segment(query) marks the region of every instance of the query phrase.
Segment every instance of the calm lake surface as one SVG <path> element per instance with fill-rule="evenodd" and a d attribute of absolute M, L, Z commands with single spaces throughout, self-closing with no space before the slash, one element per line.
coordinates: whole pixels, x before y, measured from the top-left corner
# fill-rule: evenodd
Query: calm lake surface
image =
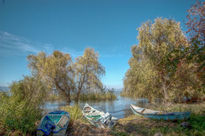
<path fill-rule="evenodd" d="M 80 102 L 79 104 L 82 109 L 86 102 L 90 105 L 97 109 L 102 111 L 111 113 L 112 115 L 118 118 L 123 118 L 128 116 L 134 113 L 130 110 L 130 104 L 135 104 L 140 106 L 144 106 L 144 105 L 148 104 L 148 100 L 146 99 L 134 99 L 120 96 L 120 92 L 115 92 L 117 99 L 113 101 L 92 101 Z M 43 107 L 47 113 L 48 112 L 55 110 L 57 110 L 62 106 L 66 106 L 66 103 L 64 102 L 47 102 Z M 70 104 L 73 105 L 73 104 L 74 103 Z"/>

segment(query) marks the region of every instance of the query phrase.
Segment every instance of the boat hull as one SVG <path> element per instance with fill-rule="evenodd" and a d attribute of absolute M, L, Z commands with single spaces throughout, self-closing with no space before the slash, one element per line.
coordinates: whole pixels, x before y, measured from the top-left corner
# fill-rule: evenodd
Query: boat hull
<path fill-rule="evenodd" d="M 143 113 L 141 112 L 132 105 L 130 107 L 134 114 L 145 117 L 146 118 L 148 118 L 160 120 L 184 120 L 189 118 L 190 116 L 190 112 L 175 112 L 165 113 L 163 114 L 158 111 L 157 111 L 154 113 Z"/>
<path fill-rule="evenodd" d="M 112 117 L 112 115 L 108 113 L 105 113 L 101 111 L 95 109 L 87 104 L 86 104 L 83 109 L 82 112 L 85 118 L 93 125 L 99 128 L 112 128 L 116 124 L 118 119 L 114 117 Z M 89 108 L 91 110 L 89 111 L 85 111 L 85 108 Z"/>
<path fill-rule="evenodd" d="M 41 136 L 46 135 L 46 136 L 52 134 L 54 136 L 65 136 L 66 134 L 67 129 L 70 119 L 69 113 L 64 111 L 53 111 L 55 112 L 51 112 L 47 114 L 42 118 L 37 130 L 37 136 Z"/>
<path fill-rule="evenodd" d="M 167 114 L 157 115 L 145 114 L 144 117 L 149 118 L 161 120 L 184 120 L 189 118 L 190 116 L 190 112 L 173 112 L 172 114 L 168 114 L 167 116 Z"/>

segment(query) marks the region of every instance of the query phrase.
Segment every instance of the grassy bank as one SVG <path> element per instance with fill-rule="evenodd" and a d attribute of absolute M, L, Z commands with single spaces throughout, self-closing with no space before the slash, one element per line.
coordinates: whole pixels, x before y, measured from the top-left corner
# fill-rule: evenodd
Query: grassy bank
<path fill-rule="evenodd" d="M 172 121 L 154 120 L 141 117 L 136 115 L 132 115 L 126 118 L 122 119 L 120 119 L 117 126 L 111 131 L 112 135 L 119 136 L 133 136 L 138 135 L 147 136 L 151 136 L 155 134 L 161 134 L 165 136 L 204 136 L 205 134 L 205 103 L 198 103 L 196 104 L 178 104 L 166 106 L 152 106 L 152 108 L 155 107 L 153 108 L 157 110 L 172 111 L 191 111 L 191 115 L 189 119 L 184 121 Z M 182 126 L 183 122 L 186 122 L 187 126 L 185 127 Z"/>
<path fill-rule="evenodd" d="M 137 116 L 133 115 L 123 119 L 119 120 L 118 125 L 112 130 L 111 131 L 112 135 L 117 136 L 133 136 L 137 135 L 142 136 L 152 136 L 158 133 L 159 134 L 161 134 L 165 136 L 197 136 L 204 136 L 205 134 L 205 120 L 204 116 L 200 115 L 196 115 L 192 114 L 190 118 L 186 121 L 190 126 L 186 128 L 181 126 L 182 122 L 183 121 L 178 121 L 174 122 L 170 121 L 166 121 L 160 120 L 162 121 L 157 120 L 153 120 Z"/>
<path fill-rule="evenodd" d="M 152 109 L 158 110 L 162 109 L 168 111 L 190 111 L 192 112 L 191 116 L 188 120 L 182 121 L 172 121 L 154 120 L 145 118 L 135 115 L 134 114 L 127 117 L 119 120 L 115 127 L 112 129 L 100 129 L 93 126 L 88 123 L 88 122 L 83 116 L 81 108 L 77 105 L 71 106 L 65 106 L 61 107 L 61 110 L 64 110 L 70 113 L 71 121 L 68 128 L 68 136 L 80 136 L 78 135 L 85 136 L 89 135 L 92 136 L 147 136 L 153 136 L 157 134 L 158 134 L 158 136 L 164 135 L 162 136 L 204 136 L 205 134 L 205 103 L 198 103 L 196 104 L 178 104 L 166 106 L 160 106 L 152 105 Z M 18 135 L 20 136 L 24 134 L 23 133 L 19 131 L 14 131 L 10 130 L 9 134 L 4 132 L 8 132 L 6 127 L 0 122 L 0 135 L 13 135 L 11 136 Z M 188 126 L 184 127 L 182 125 L 183 122 L 187 122 Z M 32 135 L 32 133 L 27 133 L 27 135 Z M 36 127 L 32 127 L 33 130 Z"/>

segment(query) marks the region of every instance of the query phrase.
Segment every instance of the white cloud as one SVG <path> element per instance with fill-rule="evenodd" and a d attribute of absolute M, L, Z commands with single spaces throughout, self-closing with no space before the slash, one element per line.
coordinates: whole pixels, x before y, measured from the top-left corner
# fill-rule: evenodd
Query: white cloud
<path fill-rule="evenodd" d="M 7 32 L 0 31 L 0 51 L 1 55 L 24 55 L 24 53 L 36 53 L 40 51 L 39 48 L 35 47 L 35 44 L 32 42 L 22 37 L 18 36 L 15 35 Z"/>
<path fill-rule="evenodd" d="M 25 56 L 29 54 L 37 54 L 38 52 L 43 51 L 49 54 L 51 54 L 54 50 L 58 50 L 69 54 L 74 58 L 83 55 L 83 49 L 77 50 L 76 50 L 66 47 L 61 48 L 56 46 L 56 47 L 49 43 L 41 43 L 29 40 L 23 37 L 13 34 L 6 32 L 0 30 L 0 56 L 17 56 L 15 55 L 21 56 Z"/>

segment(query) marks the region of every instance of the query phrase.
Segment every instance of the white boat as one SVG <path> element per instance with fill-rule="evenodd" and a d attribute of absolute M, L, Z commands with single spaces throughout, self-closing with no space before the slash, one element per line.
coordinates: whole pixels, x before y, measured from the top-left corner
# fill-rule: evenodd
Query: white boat
<path fill-rule="evenodd" d="M 86 103 L 82 111 L 83 114 L 86 119 L 93 125 L 100 128 L 111 128 L 116 124 L 118 119 L 116 117 L 112 117 L 112 115 L 111 114 L 107 112 L 107 113 L 102 112 L 104 111 L 100 111 L 92 107 Z"/>
<path fill-rule="evenodd" d="M 157 111 L 149 109 L 139 107 L 132 104 L 131 103 L 130 107 L 134 114 L 146 117 L 147 118 L 155 119 L 164 120 L 182 120 L 186 119 L 190 117 L 190 112 L 169 112 Z"/>

